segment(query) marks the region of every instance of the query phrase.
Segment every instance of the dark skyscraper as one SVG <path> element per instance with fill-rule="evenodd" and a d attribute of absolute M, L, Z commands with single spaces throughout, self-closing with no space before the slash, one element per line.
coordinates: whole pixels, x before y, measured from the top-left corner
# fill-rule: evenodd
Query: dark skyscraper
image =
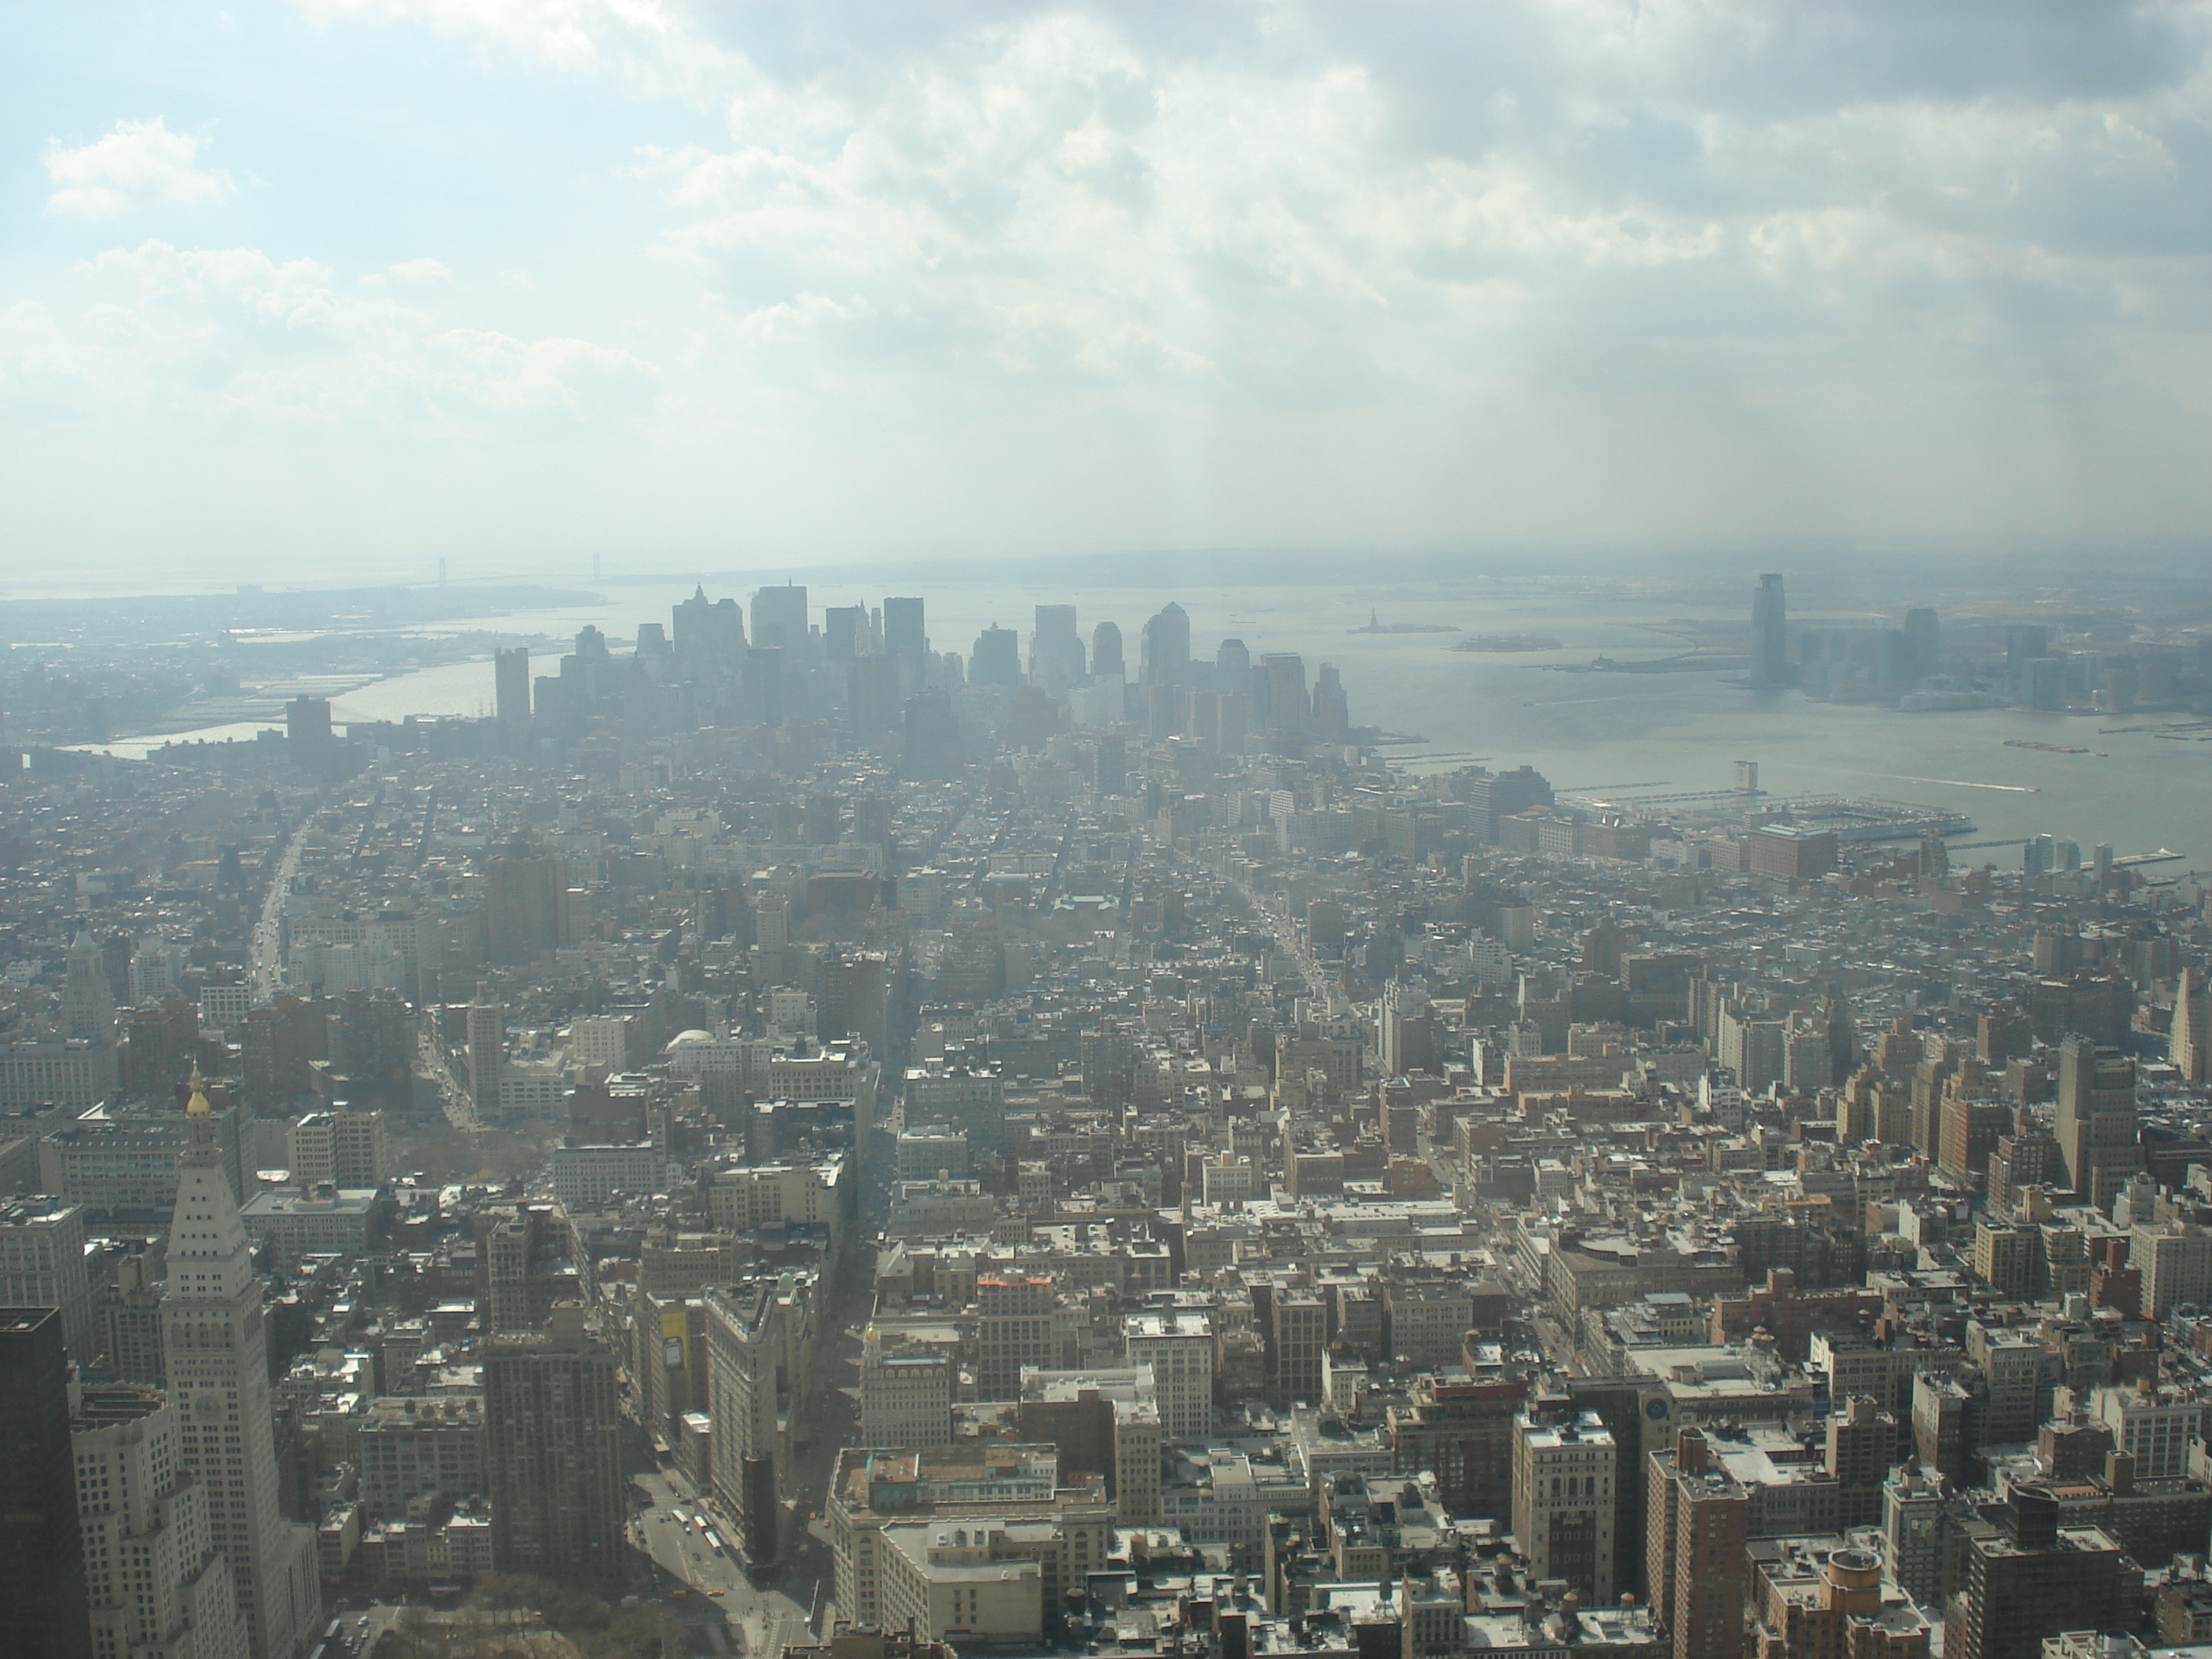
<path fill-rule="evenodd" d="M 91 1653 L 88 1607 L 72 1449 L 66 1354 L 60 1313 L 54 1309 L 0 1309 L 0 1623 L 8 1652 L 33 1659 L 83 1659 Z"/>
<path fill-rule="evenodd" d="M 1091 646 L 1090 672 L 1094 678 L 1103 678 L 1113 675 L 1127 676 L 1121 635 L 1117 624 L 1110 621 L 1102 621 L 1094 630 Z"/>
<path fill-rule="evenodd" d="M 1060 696 L 1083 675 L 1085 654 L 1078 628 L 1077 607 L 1065 605 L 1040 605 L 1036 607 L 1030 654 L 1030 679 L 1054 696 Z"/>
<path fill-rule="evenodd" d="M 573 651 L 560 659 L 560 672 L 569 708 L 575 722 L 575 735 L 581 735 L 583 726 L 599 711 L 608 690 L 611 659 L 602 629 L 588 623 L 574 635 Z M 543 687 L 538 702 L 544 704 Z"/>
<path fill-rule="evenodd" d="M 674 653 L 688 672 L 696 672 L 709 666 L 733 665 L 745 642 L 742 611 L 732 598 L 710 602 L 700 586 L 691 598 L 672 607 L 670 641 Z"/>
<path fill-rule="evenodd" d="M 287 748 L 289 757 L 295 764 L 310 771 L 321 772 L 329 768 L 335 746 L 330 703 L 327 699 L 302 696 L 289 701 L 285 706 Z"/>
<path fill-rule="evenodd" d="M 996 684 L 1012 688 L 1023 682 L 1018 633 L 1013 630 L 1001 628 L 994 623 L 977 635 L 968 666 L 968 680 L 972 685 Z"/>
<path fill-rule="evenodd" d="M 1141 633 L 1139 678 L 1146 684 L 1171 685 L 1182 684 L 1189 677 L 1189 619 L 1180 605 L 1171 601 L 1146 623 Z"/>
<path fill-rule="evenodd" d="M 831 664 L 850 661 L 860 649 L 866 632 L 866 611 L 864 606 L 828 607 L 824 610 L 823 638 L 825 657 Z"/>
<path fill-rule="evenodd" d="M 752 612 L 752 643 L 761 647 L 781 647 L 795 652 L 808 640 L 809 624 L 808 589 L 803 585 L 787 584 L 762 588 L 754 593 Z"/>
<path fill-rule="evenodd" d="M 1267 653 L 1262 659 L 1261 669 L 1267 697 L 1266 725 L 1285 737 L 1303 736 L 1311 730 L 1312 705 L 1307 687 L 1302 659 L 1297 653 Z"/>
<path fill-rule="evenodd" d="M 2069 1182 L 2083 1200 L 2106 1210 L 2120 1187 L 2143 1165 L 2136 1116 L 2136 1076 L 2134 1060 L 2117 1049 L 2101 1047 L 2079 1035 L 2068 1036 L 2061 1045 L 2057 1069 L 2058 1094 L 2055 1128 Z"/>
<path fill-rule="evenodd" d="M 1485 844 L 1496 844 L 1500 818 L 1537 806 L 1553 805 L 1555 797 L 1548 781 L 1533 769 L 1525 765 L 1513 771 L 1497 775 L 1483 774 L 1471 781 L 1468 796 L 1475 838 Z"/>
<path fill-rule="evenodd" d="M 1102 795 L 1118 795 L 1125 792 L 1127 778 L 1126 743 L 1120 732 L 1103 732 L 1097 738 L 1094 753 L 1093 780 L 1096 791 Z"/>
<path fill-rule="evenodd" d="M 918 597 L 885 598 L 881 609 L 884 653 L 902 664 L 911 689 L 920 690 L 927 652 L 924 599 Z"/>
<path fill-rule="evenodd" d="M 1326 743 L 1345 743 L 1349 733 L 1348 701 L 1337 669 L 1333 665 L 1325 664 L 1321 666 L 1312 696 L 1313 723 L 1316 735 Z"/>
<path fill-rule="evenodd" d="M 703 647 L 708 632 L 711 606 L 702 585 L 696 587 L 692 597 L 672 607 L 672 644 L 679 654 Z"/>
<path fill-rule="evenodd" d="M 848 708 L 855 739 L 866 744 L 878 739 L 896 726 L 899 705 L 899 664 L 894 657 L 887 656 L 856 656 L 848 665 Z"/>
<path fill-rule="evenodd" d="M 745 724 L 773 726 L 781 724 L 785 652 L 781 647 L 754 645 L 745 649 L 739 691 L 740 720 Z"/>
<path fill-rule="evenodd" d="M 1749 665 L 1749 683 L 1759 687 L 1780 686 L 1787 682 L 1786 617 L 1784 577 L 1778 574 L 1763 574 L 1753 595 Z"/>
<path fill-rule="evenodd" d="M 489 961 L 501 965 L 531 962 L 558 945 L 558 907 L 562 880 L 557 856 L 550 850 L 517 842 L 492 858 L 487 872 L 484 909 Z"/>
<path fill-rule="evenodd" d="M 2038 1659 L 2045 1639 L 2070 1630 L 2118 1630 L 2129 1622 L 2142 1591 L 2142 1572 L 2110 1532 L 2094 1526 L 2060 1526 L 2060 1498 L 2046 1482 L 2014 1485 L 2008 1502 L 1996 1512 L 1996 1527 L 1964 1540 L 1964 1555 L 1954 1569 L 1954 1589 L 1948 1603 L 1943 1650 L 1947 1659 Z"/>
<path fill-rule="evenodd" d="M 528 648 L 498 649 L 495 654 L 495 714 L 501 750 L 509 754 L 520 753 L 527 747 L 530 721 L 531 689 Z"/>
<path fill-rule="evenodd" d="M 963 757 L 958 723 L 949 696 L 942 691 L 927 691 L 908 699 L 903 708 L 903 754 L 901 775 L 910 779 L 932 780 L 951 777 L 958 771 Z"/>
<path fill-rule="evenodd" d="M 2041 624 L 2021 624 L 2008 627 L 2006 631 L 2007 668 L 2009 673 L 2017 676 L 2033 661 L 2051 655 L 2051 628 Z"/>
<path fill-rule="evenodd" d="M 607 1583 L 618 1577 L 623 1564 L 625 1486 L 620 1467 L 616 1353 L 586 1329 L 580 1304 L 556 1307 L 545 1335 L 494 1337 L 484 1350 L 485 1470 L 492 1507 L 494 1559 L 498 1571 Z"/>

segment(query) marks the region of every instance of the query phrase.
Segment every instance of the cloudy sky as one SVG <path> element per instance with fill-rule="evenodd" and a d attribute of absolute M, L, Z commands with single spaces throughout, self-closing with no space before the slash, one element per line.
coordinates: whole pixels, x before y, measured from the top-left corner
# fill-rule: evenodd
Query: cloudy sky
<path fill-rule="evenodd" d="M 1552 543 L 1638 549 L 2070 536 L 2193 537 L 2212 525 L 2212 7 L 2203 4 L 1560 0 L 1550 4 L 681 4 L 678 0 L 319 0 L 212 8 L 163 4 L 0 8 L 0 586 L 28 570 L 257 575 L 556 569 L 671 551 L 1019 554 L 1128 548 Z"/>

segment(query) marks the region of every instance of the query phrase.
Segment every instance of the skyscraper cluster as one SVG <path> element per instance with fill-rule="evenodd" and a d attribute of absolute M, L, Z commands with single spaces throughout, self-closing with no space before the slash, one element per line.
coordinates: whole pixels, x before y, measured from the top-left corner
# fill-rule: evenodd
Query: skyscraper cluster
<path fill-rule="evenodd" d="M 1251 635 L 1197 642 L 1179 605 L 1121 624 L 1048 603 L 944 652 L 919 599 L 823 605 L 792 581 L 734 605 L 697 592 L 635 641 L 581 629 L 550 701 L 465 719 L 377 728 L 359 775 L 302 773 L 280 744 L 0 779 L 0 1009 L 25 1035 L 0 1047 L 0 1382 L 10 1629 L 56 1652 L 280 1656 L 313 1649 L 330 1604 L 484 1584 L 526 1604 L 496 1638 L 552 1650 L 540 1620 L 665 1595 L 702 1636 L 733 1612 L 751 1651 L 943 1659 L 945 1649 L 1449 1658 L 1533 1653 L 1824 1659 L 2114 1659 L 2124 1632 L 2196 1632 L 2212 1511 L 2203 1437 L 2212 1388 L 2212 1000 L 2203 889 L 2165 865 L 2051 837 L 1995 858 L 1960 815 L 1878 800 L 1778 796 L 1756 759 L 1668 785 L 1583 786 L 1516 754 L 1392 765 L 1337 674 Z M 1977 673 L 1990 630 L 1911 612 L 1811 656 L 1775 585 L 1784 681 L 1832 696 L 1925 665 Z"/>
<path fill-rule="evenodd" d="M 993 623 L 976 636 L 967 656 L 933 649 L 921 597 L 812 609 L 805 586 L 787 583 L 755 592 L 749 637 L 744 610 L 732 599 L 710 599 L 702 587 L 675 607 L 670 629 L 646 623 L 629 659 L 612 657 L 597 629 L 583 629 L 555 675 L 530 679 L 526 651 L 501 650 L 495 665 L 496 746 L 505 753 L 560 750 L 581 739 L 594 719 L 617 716 L 626 727 L 672 732 L 732 722 L 773 726 L 830 720 L 859 741 L 910 746 L 909 775 L 943 777 L 957 722 L 1009 735 L 1021 746 L 1037 747 L 1054 732 L 1134 722 L 1153 738 L 1188 736 L 1234 753 L 1251 737 L 1343 743 L 1352 738 L 1349 707 L 1335 670 L 1325 664 L 1311 685 L 1300 657 L 1273 653 L 1255 666 L 1242 640 L 1226 639 L 1211 660 L 1193 657 L 1188 615 L 1170 601 L 1139 629 L 1137 672 L 1130 675 L 1118 624 L 1102 620 L 1085 640 L 1073 605 L 1037 605 L 1029 635 Z"/>

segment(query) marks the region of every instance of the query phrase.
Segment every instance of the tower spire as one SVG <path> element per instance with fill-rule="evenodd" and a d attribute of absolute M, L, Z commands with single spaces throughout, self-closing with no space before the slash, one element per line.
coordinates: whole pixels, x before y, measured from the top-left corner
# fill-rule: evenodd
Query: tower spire
<path fill-rule="evenodd" d="M 222 1162 L 216 1141 L 211 1104 L 203 1073 L 196 1060 L 192 1067 L 185 1109 L 188 1143 L 179 1161 L 185 1165 L 216 1167 Z"/>
<path fill-rule="evenodd" d="M 179 1463 L 206 1489 L 210 1534 L 229 1563 L 232 1589 L 246 1626 L 251 1659 L 289 1659 L 305 1650 L 320 1621 L 315 1533 L 282 1515 L 269 1387 L 267 1339 L 262 1293 L 253 1271 L 251 1246 L 220 1145 L 204 1074 L 194 1066 L 186 1109 L 190 1143 L 180 1157 L 161 1316 L 167 1386 L 179 1406 Z"/>

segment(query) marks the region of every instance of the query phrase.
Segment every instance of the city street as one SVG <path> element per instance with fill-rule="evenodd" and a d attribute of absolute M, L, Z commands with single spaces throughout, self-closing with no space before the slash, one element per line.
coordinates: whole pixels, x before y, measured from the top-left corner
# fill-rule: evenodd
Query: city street
<path fill-rule="evenodd" d="M 265 890 L 262 907 L 250 942 L 248 984 L 253 1001 L 263 1004 L 273 998 L 283 981 L 282 951 L 287 896 L 297 873 L 313 814 L 303 817 L 286 842 Z"/>
<path fill-rule="evenodd" d="M 773 1656 L 786 1646 L 811 1642 L 807 1608 L 779 1589 L 756 1590 L 729 1553 L 726 1523 L 709 1517 L 709 1523 L 723 1539 L 726 1549 L 719 1553 L 710 1548 L 698 1529 L 679 1519 L 678 1511 L 697 1516 L 702 1507 L 679 1480 L 658 1473 L 635 1476 L 635 1483 L 650 1502 L 629 1523 L 633 1544 L 652 1558 L 655 1564 L 688 1586 L 691 1593 L 718 1601 L 729 1624 L 733 1645 L 738 1651 Z"/>
<path fill-rule="evenodd" d="M 828 1599 L 833 1590 L 834 1558 L 824 1520 L 830 1474 L 840 1449 L 858 1441 L 860 1336 L 872 1303 L 872 1279 L 849 1269 L 834 1288 L 829 1327 L 836 1334 L 825 1346 L 823 1364 L 829 1373 L 811 1401 L 806 1431 L 781 1484 L 785 1496 L 781 1552 L 789 1594 L 808 1602 L 810 1613 L 820 1611 L 816 1602 Z M 872 1253 L 865 1245 L 856 1246 L 857 1258 L 872 1261 Z"/>
<path fill-rule="evenodd" d="M 418 1077 L 428 1079 L 439 1091 L 442 1109 L 449 1124 L 456 1130 L 472 1133 L 481 1127 L 471 1096 L 455 1071 L 454 1058 L 437 1038 L 434 1016 L 425 1012 L 415 1019 L 416 1049 L 415 1069 Z"/>

